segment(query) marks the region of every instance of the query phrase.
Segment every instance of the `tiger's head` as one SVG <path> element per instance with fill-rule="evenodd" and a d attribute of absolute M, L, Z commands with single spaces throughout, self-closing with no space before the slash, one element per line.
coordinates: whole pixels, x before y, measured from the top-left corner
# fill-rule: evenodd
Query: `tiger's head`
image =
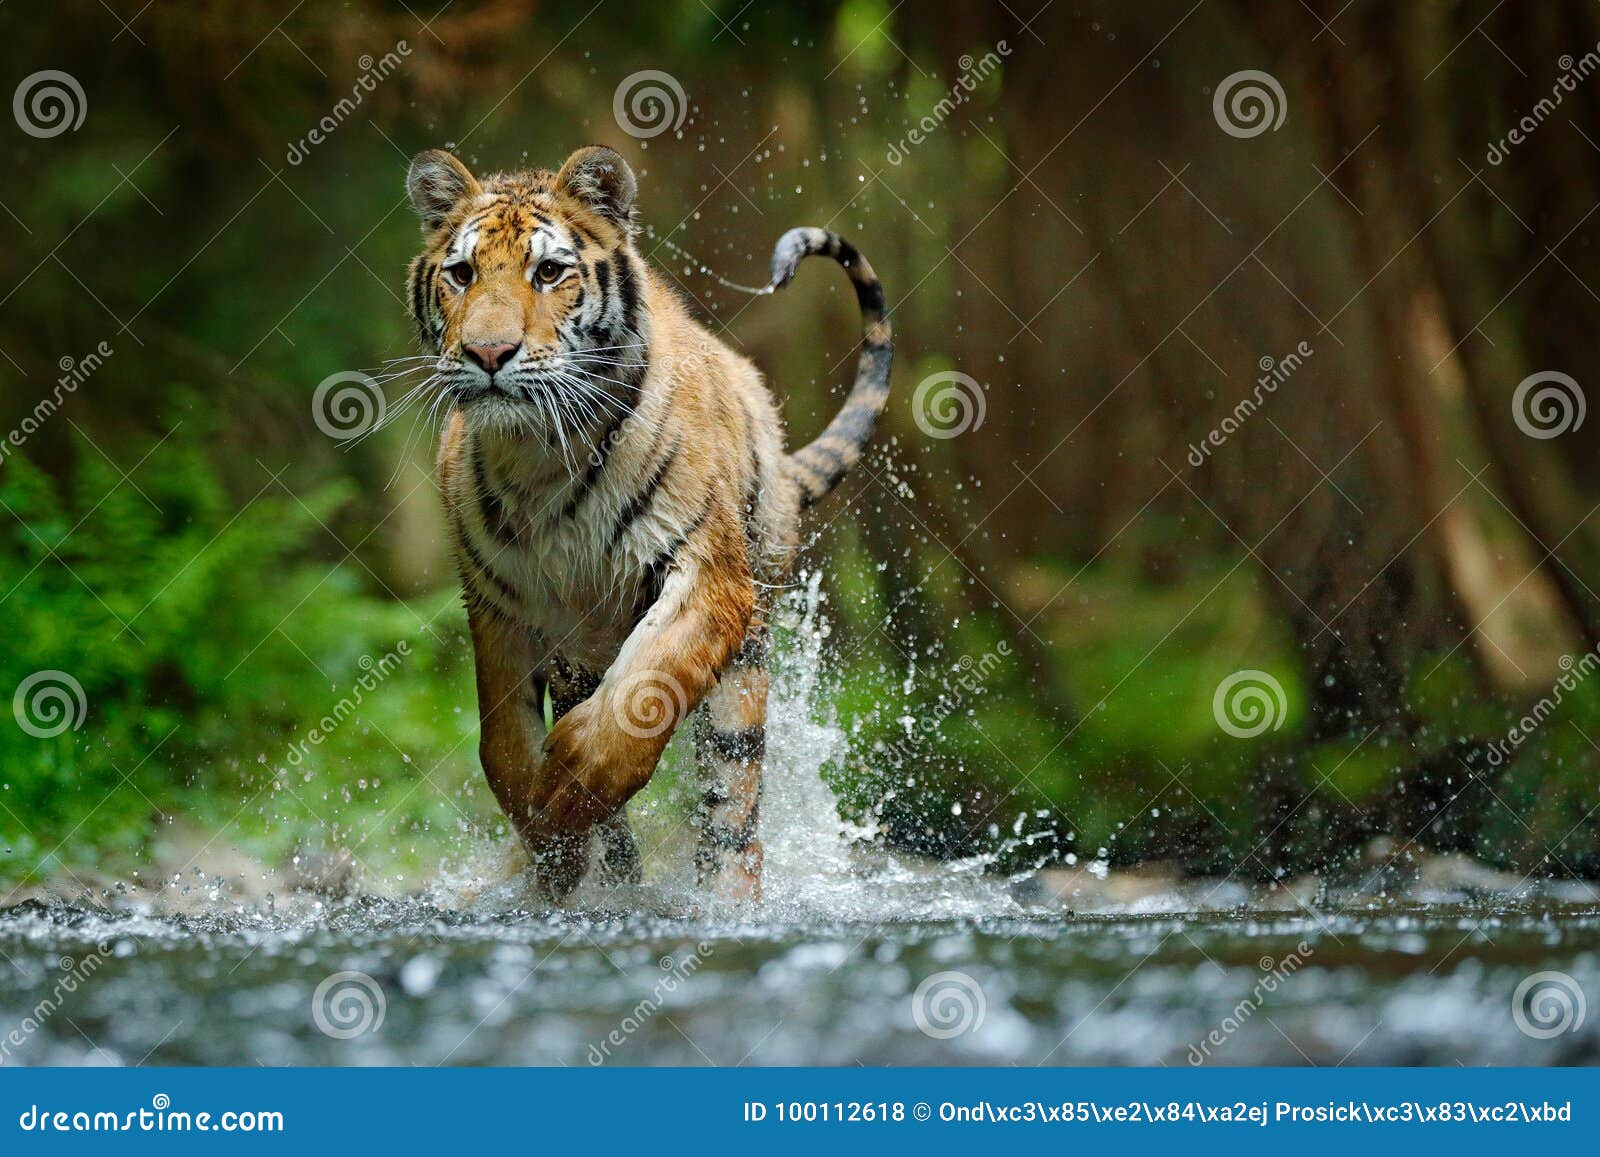
<path fill-rule="evenodd" d="M 434 380 L 475 426 L 538 432 L 563 443 L 588 426 L 630 409 L 646 366 L 649 326 L 641 279 L 642 262 L 634 250 L 636 178 L 623 158 L 611 149 L 591 145 L 573 153 L 558 172 L 538 170 L 498 174 L 479 180 L 452 154 L 435 149 L 421 153 L 411 163 L 406 186 L 426 243 L 408 269 L 409 299 L 423 347 L 437 355 Z"/>

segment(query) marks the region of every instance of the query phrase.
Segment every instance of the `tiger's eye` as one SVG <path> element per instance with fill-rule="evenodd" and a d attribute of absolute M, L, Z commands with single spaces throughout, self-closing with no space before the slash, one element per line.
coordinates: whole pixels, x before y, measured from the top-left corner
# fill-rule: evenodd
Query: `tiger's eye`
<path fill-rule="evenodd" d="M 445 271 L 448 278 L 459 288 L 465 288 L 473 282 L 474 272 L 471 264 L 465 261 L 460 261 L 448 266 Z"/>
<path fill-rule="evenodd" d="M 553 260 L 547 259 L 540 262 L 535 271 L 535 275 L 540 284 L 551 285 L 558 281 L 566 269 L 562 264 Z"/>

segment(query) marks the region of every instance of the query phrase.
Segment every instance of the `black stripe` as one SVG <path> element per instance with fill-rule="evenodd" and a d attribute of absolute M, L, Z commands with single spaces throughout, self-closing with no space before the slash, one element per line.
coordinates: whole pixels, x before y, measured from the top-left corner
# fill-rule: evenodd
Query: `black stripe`
<path fill-rule="evenodd" d="M 853 280 L 859 305 L 862 311 L 874 320 L 880 319 L 886 315 L 886 305 L 884 293 L 881 284 L 875 280 L 874 281 Z"/>
<path fill-rule="evenodd" d="M 620 415 L 613 418 L 607 425 L 592 452 L 588 467 L 560 512 L 559 519 L 565 519 L 573 516 L 581 504 L 597 483 L 616 441 L 618 433 L 627 415 Z"/>
<path fill-rule="evenodd" d="M 418 328 L 419 336 L 426 342 L 427 336 L 423 321 L 422 270 L 422 263 L 420 259 L 413 265 L 411 272 L 411 279 L 409 287 L 414 320 Z"/>
<path fill-rule="evenodd" d="M 727 731 L 713 727 L 706 728 L 703 734 L 707 737 L 712 748 L 720 758 L 733 762 L 745 762 L 762 759 L 765 752 L 765 726 L 759 725 L 741 730 Z"/>
<path fill-rule="evenodd" d="M 611 279 L 611 269 L 609 260 L 602 258 L 594 262 L 593 271 L 603 303 L 609 300 L 609 290 Z"/>
<path fill-rule="evenodd" d="M 706 522 L 712 509 L 712 500 L 709 494 L 701 512 L 669 546 L 647 565 L 635 607 L 635 623 L 660 597 L 667 574 L 676 560 L 678 553 L 688 541 Z"/>
<path fill-rule="evenodd" d="M 633 621 L 636 625 L 660 598 L 663 590 L 667 574 L 671 567 L 674 555 L 664 554 L 647 565 L 644 577 L 634 603 L 633 614 Z"/>
<path fill-rule="evenodd" d="M 804 447 L 794 456 L 820 474 L 842 476 L 848 469 L 848 465 L 840 451 L 831 446 L 818 442 L 814 442 Z"/>
<path fill-rule="evenodd" d="M 435 337 L 428 307 L 430 289 L 434 274 L 434 266 L 419 259 L 414 275 L 412 287 L 412 306 L 419 335 L 424 345 L 431 343 Z"/>
<path fill-rule="evenodd" d="M 601 681 L 599 675 L 578 667 L 563 659 L 557 659 L 555 665 L 557 678 L 551 682 L 551 690 L 553 713 L 558 719 L 580 703 L 594 694 Z"/>
<path fill-rule="evenodd" d="M 514 606 L 520 602 L 519 593 L 491 568 L 489 563 L 475 547 L 460 520 L 458 516 L 454 520 L 457 537 L 464 553 L 474 569 L 494 587 L 496 591 L 510 600 Z"/>
<path fill-rule="evenodd" d="M 838 244 L 829 251 L 847 271 L 853 283 L 861 310 L 876 319 L 886 315 L 885 297 L 880 282 L 874 277 L 867 277 L 859 268 L 861 260 L 859 253 L 850 243 L 842 238 L 833 237 Z"/>
<path fill-rule="evenodd" d="M 426 310 L 429 332 L 436 343 L 441 335 L 441 326 L 435 323 L 433 315 L 438 314 L 442 317 L 440 290 L 437 277 L 438 266 L 437 262 L 429 267 L 425 284 L 427 293 Z"/>
<path fill-rule="evenodd" d="M 473 458 L 473 467 L 480 500 L 480 514 L 486 527 L 495 538 L 503 544 L 512 544 L 516 538 L 515 530 L 512 526 L 502 500 L 489 481 L 481 453 L 474 453 Z"/>
<path fill-rule="evenodd" d="M 860 447 L 870 440 L 881 412 L 881 407 L 857 401 L 847 405 L 830 424 L 827 433 Z"/>
<path fill-rule="evenodd" d="M 704 837 L 712 849 L 730 851 L 736 854 L 745 852 L 754 840 L 759 820 L 759 804 L 753 808 L 737 830 L 711 821 L 709 817 L 710 811 L 721 801 L 711 792 L 702 799 L 702 812 L 705 817 Z M 703 865 L 714 859 L 714 852 L 702 847 L 697 850 L 696 862 Z"/>
<path fill-rule="evenodd" d="M 464 586 L 462 593 L 463 603 L 469 613 L 484 613 L 509 627 L 520 627 L 522 623 L 521 616 L 501 606 L 481 590 L 475 587 Z"/>
<path fill-rule="evenodd" d="M 877 343 L 873 342 L 864 342 L 864 348 L 859 360 L 856 380 L 859 387 L 864 388 L 870 386 L 879 390 L 885 398 L 889 389 L 889 370 L 892 362 L 893 348 L 892 342 Z"/>
<path fill-rule="evenodd" d="M 824 450 L 813 443 L 792 456 L 790 460 L 801 471 L 797 478 L 802 490 L 802 504 L 807 505 L 815 503 L 834 489 L 848 472 L 848 466 L 833 452 Z"/>
<path fill-rule="evenodd" d="M 632 330 L 639 301 L 639 293 L 636 275 L 628 258 L 624 254 L 619 257 L 618 291 L 623 313 L 622 325 L 628 329 Z"/>
<path fill-rule="evenodd" d="M 608 541 L 608 551 L 614 550 L 633 523 L 647 511 L 656 493 L 676 459 L 681 444 L 675 443 L 671 450 L 666 454 L 642 490 L 630 500 L 619 516 Z"/>

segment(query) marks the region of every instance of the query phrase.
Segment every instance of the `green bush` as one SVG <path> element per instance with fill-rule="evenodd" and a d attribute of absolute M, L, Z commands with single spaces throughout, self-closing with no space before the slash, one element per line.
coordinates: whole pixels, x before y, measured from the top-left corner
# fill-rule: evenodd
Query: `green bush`
<path fill-rule="evenodd" d="M 378 835 L 435 829 L 441 836 L 484 814 L 472 792 L 475 749 L 460 611 L 447 595 L 411 605 L 363 592 L 354 563 L 317 558 L 307 549 L 350 496 L 350 483 L 325 485 L 302 497 L 267 491 L 239 508 L 222 489 L 194 438 L 174 439 L 156 450 L 128 482 L 88 445 L 79 444 L 66 494 L 23 456 L 12 457 L 0 475 L 0 558 L 4 558 L 6 646 L 0 649 L 0 687 L 9 695 L 36 671 L 62 671 L 81 688 L 86 711 L 78 727 L 40 738 L 8 719 L 0 731 L 0 873 L 17 880 L 94 868 L 123 872 L 138 862 L 166 824 L 223 835 L 273 859 L 295 848 L 362 842 L 362 862 L 387 863 L 441 852 Z M 338 724 L 324 738 L 318 724 L 326 715 Z"/>

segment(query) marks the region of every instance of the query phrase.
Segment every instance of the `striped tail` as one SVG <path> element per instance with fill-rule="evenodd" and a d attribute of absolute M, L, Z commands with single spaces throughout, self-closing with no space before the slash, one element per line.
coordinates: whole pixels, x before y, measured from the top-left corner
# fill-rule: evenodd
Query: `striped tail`
<path fill-rule="evenodd" d="M 779 240 L 773 254 L 771 289 L 783 288 L 793 277 L 802 259 L 815 253 L 831 257 L 842 265 L 853 282 L 863 318 L 863 344 L 852 388 L 843 406 L 818 438 L 789 456 L 791 472 L 800 485 L 803 505 L 809 506 L 828 494 L 858 461 L 887 402 L 893 349 L 890 326 L 882 288 L 870 265 L 847 240 L 821 228 L 805 227 L 789 230 Z"/>

